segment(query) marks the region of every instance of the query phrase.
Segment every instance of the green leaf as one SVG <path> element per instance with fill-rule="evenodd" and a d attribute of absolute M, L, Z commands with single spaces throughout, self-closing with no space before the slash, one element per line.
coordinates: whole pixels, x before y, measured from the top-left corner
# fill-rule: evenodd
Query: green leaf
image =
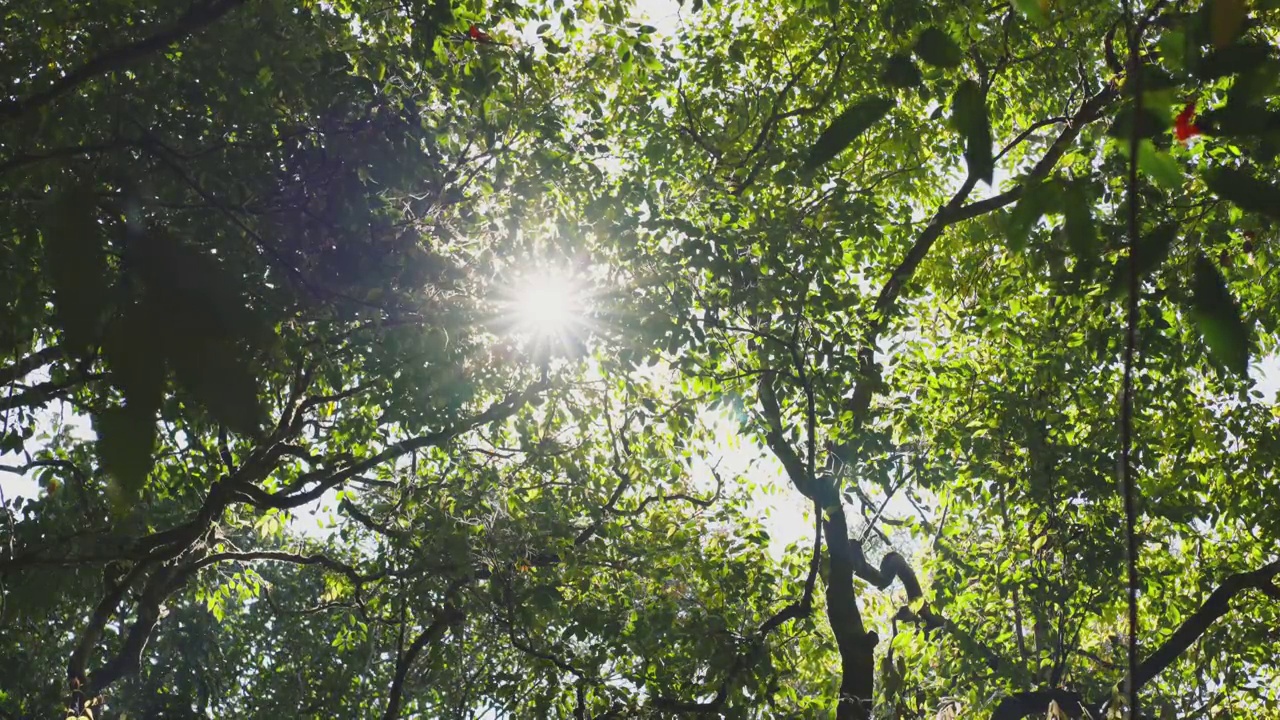
<path fill-rule="evenodd" d="M 1143 106 L 1137 116 L 1137 129 L 1140 138 L 1154 138 L 1168 131 L 1170 124 L 1158 113 L 1148 106 Z M 1120 109 L 1106 133 L 1110 137 L 1123 141 L 1130 140 L 1134 131 L 1134 109 L 1131 102 Z"/>
<path fill-rule="evenodd" d="M 62 194 L 55 203 L 43 234 L 46 273 L 53 291 L 55 316 L 63 333 L 67 345 L 74 353 L 85 353 L 97 339 L 108 290 L 107 277 L 108 269 L 102 233 L 96 219 L 96 200 L 89 188 L 81 186 Z"/>
<path fill-rule="evenodd" d="M 927 27 L 919 36 L 913 48 L 914 53 L 924 62 L 932 66 L 947 69 L 959 67 L 963 61 L 963 52 L 950 35 L 935 27 Z"/>
<path fill-rule="evenodd" d="M 154 464 L 154 449 L 156 438 L 155 414 L 136 407 L 127 406 L 109 408 L 95 415 L 93 423 L 98 440 L 97 447 L 102 466 L 114 481 L 122 499 L 126 501 L 135 497 L 142 488 Z"/>
<path fill-rule="evenodd" d="M 1249 357 L 1250 331 L 1243 319 L 1238 305 L 1230 293 L 1225 280 L 1215 265 L 1202 254 L 1198 254 L 1196 261 L 1192 289 L 1192 315 L 1214 359 L 1241 377 L 1247 375 Z"/>
<path fill-rule="evenodd" d="M 1276 219 L 1280 219 L 1280 192 L 1273 185 L 1256 179 L 1250 171 L 1243 168 L 1229 168 L 1223 167 L 1210 171 L 1206 177 L 1206 182 L 1210 190 L 1244 210 L 1261 214 Z"/>
<path fill-rule="evenodd" d="M 159 408 L 162 400 L 165 382 L 165 363 L 159 330 L 161 326 L 160 313 L 145 300 L 125 305 L 118 316 L 108 325 L 103 341 L 103 351 L 113 383 L 123 393 L 127 406 L 154 414 Z"/>
<path fill-rule="evenodd" d="M 187 328 L 171 334 L 166 340 L 166 354 L 181 385 L 205 407 L 213 418 L 235 432 L 251 436 L 259 435 L 264 418 L 264 411 L 260 401 L 258 384 L 247 358 L 248 353 L 228 338 L 199 333 L 197 328 Z"/>
<path fill-rule="evenodd" d="M 895 105 L 892 101 L 878 96 L 874 96 L 860 100 L 840 114 L 820 136 L 811 149 L 804 163 L 804 172 L 811 172 L 837 156 L 863 133 L 883 117 Z"/>
<path fill-rule="evenodd" d="M 1063 209 L 1065 220 L 1065 231 L 1070 245 L 1078 261 L 1088 263 L 1093 261 L 1097 243 L 1097 232 L 1092 214 L 1092 199 L 1089 195 L 1084 184 L 1076 182 L 1070 185 L 1063 198 Z"/>
<path fill-rule="evenodd" d="M 1014 7 L 1025 17 L 1032 22 L 1043 25 L 1047 22 L 1048 18 L 1045 7 L 1041 0 L 1012 0 Z"/>
<path fill-rule="evenodd" d="M 958 87 L 953 96 L 952 103 L 952 125 L 965 137 L 965 157 L 970 174 L 990 185 L 993 180 L 994 165 L 991 130 L 983 92 L 977 83 L 971 80 L 965 80 Z"/>
<path fill-rule="evenodd" d="M 1178 236 L 1178 225 L 1174 223 L 1167 223 L 1157 227 L 1139 240 L 1136 250 L 1138 282 L 1142 282 L 1163 264 L 1171 249 L 1173 242 Z M 1116 264 L 1108 297 L 1116 299 L 1127 295 L 1129 258 L 1126 253 Z"/>
<path fill-rule="evenodd" d="M 1139 144 L 1138 169 L 1158 185 L 1170 190 L 1176 190 L 1184 184 L 1185 176 L 1179 163 L 1166 153 L 1158 150 L 1150 140 L 1144 139 Z M 1129 148 L 1128 142 L 1121 141 L 1121 145 L 1127 153 Z"/>
<path fill-rule="evenodd" d="M 1016 252 L 1025 248 L 1031 230 L 1044 214 L 1051 211 L 1058 196 L 1059 188 L 1057 183 L 1050 181 L 1038 181 L 1030 180 L 1025 184 L 1022 195 L 1010 214 L 1008 228 L 1010 245 Z"/>
<path fill-rule="evenodd" d="M 908 55 L 902 54 L 894 54 L 886 62 L 884 70 L 881 76 L 881 81 L 892 88 L 907 89 L 919 86 L 922 81 L 921 71 Z"/>

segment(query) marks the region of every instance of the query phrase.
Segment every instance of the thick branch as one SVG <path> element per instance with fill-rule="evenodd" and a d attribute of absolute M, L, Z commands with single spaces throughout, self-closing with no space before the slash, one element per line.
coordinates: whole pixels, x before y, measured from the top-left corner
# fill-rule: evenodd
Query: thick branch
<path fill-rule="evenodd" d="M 1229 612 L 1232 600 L 1245 591 L 1253 588 L 1274 599 L 1280 595 L 1275 586 L 1275 578 L 1280 575 L 1280 559 L 1253 571 L 1235 574 L 1229 577 L 1202 603 L 1201 607 L 1179 626 L 1168 639 L 1138 665 L 1135 674 L 1134 690 L 1139 690 L 1171 664 L 1196 642 L 1214 622 Z M 1044 690 L 1020 693 L 1004 698 L 995 709 L 991 720 L 1018 720 L 1043 714 L 1051 700 L 1055 700 L 1072 718 L 1081 717 L 1083 707 L 1077 694 L 1063 690 Z"/>
<path fill-rule="evenodd" d="M 405 681 L 415 661 L 427 646 L 439 640 L 449 626 L 458 621 L 461 616 L 460 611 L 450 605 L 445 607 L 430 625 L 417 636 L 403 655 L 397 659 L 395 676 L 391 685 L 387 707 L 383 716 L 384 720 L 393 720 L 399 716 Z"/>
<path fill-rule="evenodd" d="M 21 379 L 30 373 L 64 356 L 62 348 L 58 346 L 52 346 L 43 348 L 17 360 L 8 366 L 0 369 L 0 385 L 7 385 Z"/>
<path fill-rule="evenodd" d="M 1179 626 L 1170 637 L 1145 659 L 1141 662 L 1135 672 L 1135 690 L 1139 689 L 1166 668 L 1203 635 L 1214 622 L 1230 611 L 1230 602 L 1247 589 L 1256 589 L 1271 597 L 1276 597 L 1274 580 L 1280 573 L 1280 559 L 1254 571 L 1236 574 L 1229 577 L 1202 603 L 1201 607 Z"/>

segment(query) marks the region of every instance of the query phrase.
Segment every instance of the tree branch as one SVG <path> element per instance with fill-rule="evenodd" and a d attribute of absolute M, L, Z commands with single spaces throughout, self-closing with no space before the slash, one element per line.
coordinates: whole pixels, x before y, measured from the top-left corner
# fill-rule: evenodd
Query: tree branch
<path fill-rule="evenodd" d="M 193 4 L 173 26 L 149 37 L 109 50 L 61 76 L 49 87 L 26 98 L 0 103 L 0 120 L 16 120 L 33 111 L 43 107 L 95 77 L 118 71 L 148 55 L 162 50 L 179 41 L 204 29 L 248 0 L 212 0 Z"/>
<path fill-rule="evenodd" d="M 380 452 L 365 460 L 336 471 L 317 471 L 308 473 L 301 478 L 300 483 L 315 482 L 314 486 L 307 490 L 292 494 L 287 492 L 267 493 L 256 487 L 244 488 L 251 504 L 261 508 L 289 509 L 298 507 L 318 499 L 326 492 L 351 478 L 384 463 L 423 448 L 442 445 L 465 433 L 483 425 L 510 417 L 545 387 L 544 383 L 537 383 L 524 391 L 510 396 L 492 405 L 481 413 L 450 428 L 390 445 Z"/>
<path fill-rule="evenodd" d="M 413 664 L 426 647 L 439 640 L 447 628 L 462 618 L 462 613 L 452 605 L 446 605 L 430 625 L 415 638 L 405 653 L 397 658 L 395 675 L 390 689 L 387 706 L 383 716 L 384 720 L 393 720 L 399 716 L 405 682 Z"/>

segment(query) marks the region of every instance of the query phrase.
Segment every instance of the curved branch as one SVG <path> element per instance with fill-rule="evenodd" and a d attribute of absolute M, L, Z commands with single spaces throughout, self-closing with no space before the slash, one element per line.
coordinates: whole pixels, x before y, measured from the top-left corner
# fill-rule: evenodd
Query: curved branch
<path fill-rule="evenodd" d="M 511 395 L 477 415 L 447 429 L 392 444 L 370 458 L 337 471 L 317 471 L 308 473 L 301 478 L 300 483 L 313 482 L 317 483 L 307 490 L 292 494 L 287 492 L 269 493 L 255 487 L 242 488 L 251 504 L 261 508 L 289 509 L 299 507 L 323 497 L 324 493 L 350 479 L 384 463 L 424 448 L 443 445 L 461 435 L 483 425 L 510 417 L 545 387 L 545 383 L 537 383 L 520 393 Z"/>
<path fill-rule="evenodd" d="M 415 638 L 405 653 L 397 659 L 395 675 L 390 689 L 387 707 L 383 716 L 384 720 L 393 720 L 399 716 L 403 695 L 404 684 L 413 664 L 426 647 L 439 640 L 449 626 L 461 619 L 461 611 L 451 605 L 446 605 L 434 621 Z"/>
<path fill-rule="evenodd" d="M 1234 574 L 1221 583 L 1192 615 L 1183 622 L 1168 639 L 1139 664 L 1135 672 L 1135 690 L 1139 689 L 1165 669 L 1205 633 L 1212 624 L 1230 611 L 1230 602 L 1247 589 L 1255 589 L 1274 599 L 1280 599 L 1280 591 L 1275 584 L 1275 579 L 1280 573 L 1280 559 L 1253 571 Z"/>
<path fill-rule="evenodd" d="M 1222 582 L 1190 617 L 1186 620 L 1154 651 L 1138 665 L 1134 675 L 1134 691 L 1139 690 L 1171 664 L 1196 642 L 1214 622 L 1230 611 L 1230 604 L 1237 596 L 1250 589 L 1256 590 L 1274 599 L 1280 600 L 1280 590 L 1274 582 L 1280 574 L 1280 559 L 1253 571 L 1234 574 Z M 1064 690 L 1041 690 L 1014 694 L 1005 698 L 997 705 L 991 720 L 1017 720 L 1043 714 L 1050 701 L 1056 701 L 1072 718 L 1081 717 L 1084 707 L 1078 694 Z M 1094 716 L 1100 716 L 1096 710 L 1105 704 L 1105 700 L 1092 706 L 1089 710 Z M 1122 689 L 1123 682 L 1116 689 Z"/>

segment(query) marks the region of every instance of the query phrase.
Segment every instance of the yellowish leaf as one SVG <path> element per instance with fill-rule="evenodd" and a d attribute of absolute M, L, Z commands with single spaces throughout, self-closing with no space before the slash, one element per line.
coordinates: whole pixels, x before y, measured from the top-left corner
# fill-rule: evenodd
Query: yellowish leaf
<path fill-rule="evenodd" d="M 1248 11 L 1247 0 L 1211 0 L 1212 4 L 1210 19 L 1210 26 L 1212 42 L 1216 48 L 1221 49 L 1226 47 L 1233 43 L 1240 33 Z"/>

